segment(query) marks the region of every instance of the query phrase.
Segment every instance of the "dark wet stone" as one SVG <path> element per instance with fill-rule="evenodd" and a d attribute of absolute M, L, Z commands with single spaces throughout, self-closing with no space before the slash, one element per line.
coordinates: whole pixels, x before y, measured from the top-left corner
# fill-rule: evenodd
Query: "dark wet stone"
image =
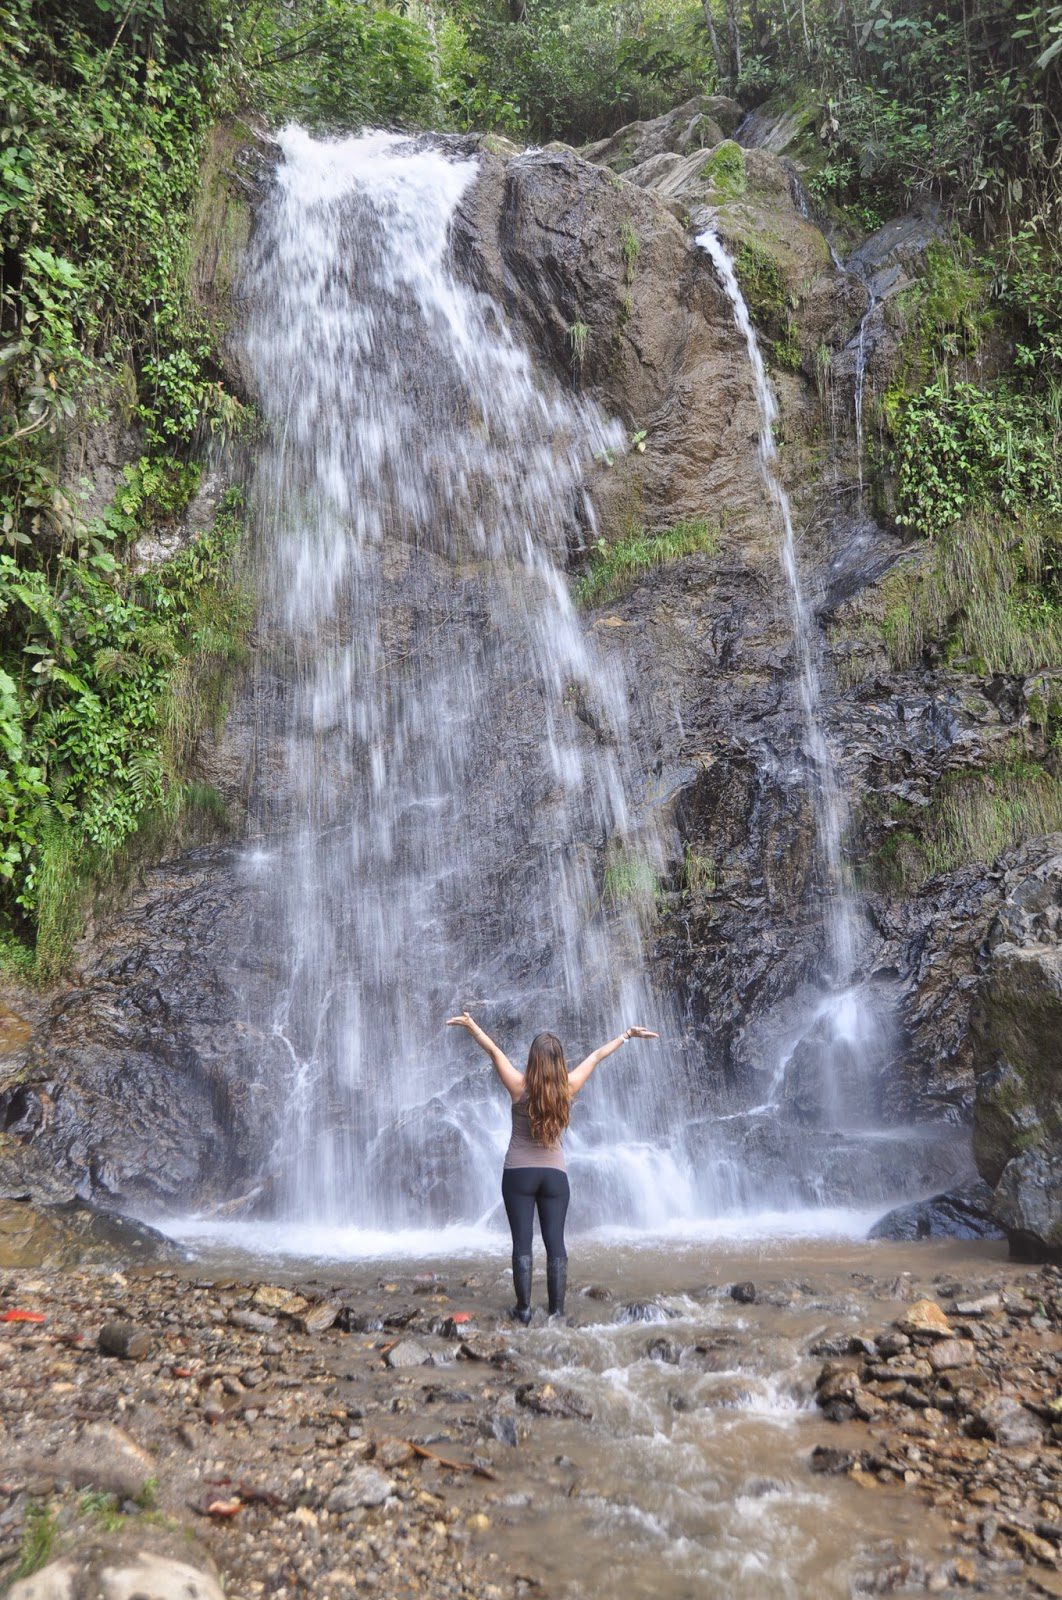
<path fill-rule="evenodd" d="M 911 1240 L 942 1237 L 968 1238 L 1001 1238 L 1005 1235 L 992 1215 L 993 1191 L 983 1179 L 974 1179 L 959 1188 L 893 1209 L 872 1226 L 868 1234 L 869 1239 Z"/>

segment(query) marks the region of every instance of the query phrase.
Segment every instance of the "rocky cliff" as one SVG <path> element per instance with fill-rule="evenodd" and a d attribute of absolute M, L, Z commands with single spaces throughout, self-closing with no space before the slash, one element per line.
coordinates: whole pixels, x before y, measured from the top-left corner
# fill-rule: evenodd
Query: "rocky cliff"
<path fill-rule="evenodd" d="M 1062 1055 L 1062 838 L 1032 839 L 995 861 L 972 861 L 915 887 L 889 883 L 876 868 L 898 830 L 897 812 L 931 805 L 941 783 L 958 772 L 988 785 L 1002 751 L 1043 747 L 1033 681 L 979 675 L 930 660 L 898 671 L 881 645 L 884 580 L 919 552 L 868 505 L 857 407 L 888 386 L 903 355 L 895 312 L 939 227 L 932 215 L 898 218 L 841 260 L 844 241 L 812 217 L 782 130 L 740 125 L 734 102 L 706 98 L 585 150 L 521 151 L 495 140 L 453 141 L 479 158 L 480 176 L 460 208 L 452 245 L 457 270 L 491 297 L 548 371 L 622 420 L 638 447 L 595 465 L 588 482 L 597 524 L 573 534 L 572 572 L 583 572 L 598 548 L 700 518 L 708 529 L 697 550 L 633 575 L 587 608 L 586 623 L 602 652 L 621 657 L 631 688 L 641 809 L 664 823 L 670 861 L 655 894 L 650 938 L 658 981 L 678 994 L 686 1021 L 686 1052 L 711 1106 L 747 1090 L 779 1044 L 773 1019 L 809 989 L 824 937 L 791 624 L 778 559 L 778 531 L 756 462 L 758 419 L 744 352 L 727 300 L 694 233 L 709 222 L 736 254 L 781 405 L 782 473 L 793 502 L 823 660 L 827 730 L 856 819 L 846 849 L 867 913 L 862 961 L 880 1011 L 894 1026 L 872 1087 L 875 1114 L 909 1147 L 911 1125 L 932 1129 L 905 1181 L 928 1192 L 962 1176 L 970 1121 L 978 1167 L 995 1191 L 995 1213 L 1021 1252 L 1056 1252 L 1062 1242 L 1062 1151 L 1053 1074 Z M 99 924 L 79 951 L 77 975 L 44 1003 L 8 996 L 33 1026 L 11 1026 L 0 1089 L 1 1125 L 82 1195 L 120 1206 L 161 1209 L 223 1200 L 252 1186 L 266 1133 L 263 1058 L 279 1047 L 239 1019 L 237 973 L 262 959 L 248 944 L 257 885 L 239 850 L 204 850 L 146 871 L 124 905 Z M 826 1198 L 857 1198 L 860 1176 L 795 1071 L 776 1130 L 734 1129 L 739 1160 L 784 1166 L 790 1140 L 820 1137 Z M 243 233 L 228 200 L 248 183 L 237 139 L 224 140 L 211 181 L 214 207 L 202 220 L 201 294 L 228 297 Z M 250 745 L 247 696 L 236 703 L 220 746 L 203 752 L 235 798 L 246 792 Z"/>

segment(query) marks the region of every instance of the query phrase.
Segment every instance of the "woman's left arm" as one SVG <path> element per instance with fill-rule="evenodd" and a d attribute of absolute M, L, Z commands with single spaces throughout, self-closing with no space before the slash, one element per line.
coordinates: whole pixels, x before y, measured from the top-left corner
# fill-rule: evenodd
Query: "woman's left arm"
<path fill-rule="evenodd" d="M 659 1034 L 641 1027 L 635 1026 L 625 1030 L 622 1034 L 589 1054 L 569 1075 L 569 1091 L 573 1096 L 583 1086 L 598 1064 L 612 1054 L 631 1038 L 658 1038 Z"/>

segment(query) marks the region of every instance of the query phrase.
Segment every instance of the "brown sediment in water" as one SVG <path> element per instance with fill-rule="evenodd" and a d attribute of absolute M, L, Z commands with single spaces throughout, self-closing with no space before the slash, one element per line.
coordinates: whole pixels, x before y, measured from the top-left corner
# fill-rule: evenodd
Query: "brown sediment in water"
<path fill-rule="evenodd" d="M 818 1243 L 582 1247 L 572 1259 L 568 1322 L 515 1329 L 504 1316 L 510 1292 L 501 1257 L 339 1266 L 212 1259 L 180 1270 L 3 1274 L 0 1311 L 23 1307 L 47 1316 L 44 1325 L 0 1324 L 5 1456 L 0 1513 L 0 1578 L 13 1570 L 31 1500 L 56 1512 L 60 1546 L 99 1533 L 99 1508 L 66 1483 L 78 1428 L 118 1426 L 151 1455 L 159 1511 L 114 1507 L 124 1538 L 148 1537 L 150 1514 L 192 1526 L 237 1595 L 505 1596 L 536 1592 L 564 1600 L 624 1593 L 635 1600 L 932 1591 L 975 1580 L 988 1594 L 1026 1594 L 1054 1573 L 1030 1546 L 987 1544 L 960 1506 L 927 1507 L 916 1486 L 866 1471 L 867 1427 L 854 1418 L 831 1424 L 813 1402 L 825 1350 L 880 1331 L 921 1298 L 1035 1294 L 1037 1271 L 1005 1262 L 999 1245 Z M 122 1361 L 98 1349 L 99 1329 L 120 1320 L 149 1335 L 143 1359 Z M 815 1448 L 849 1450 L 856 1471 L 813 1472 Z M 1049 1335 L 1025 1318 L 1022 1347 Z"/>

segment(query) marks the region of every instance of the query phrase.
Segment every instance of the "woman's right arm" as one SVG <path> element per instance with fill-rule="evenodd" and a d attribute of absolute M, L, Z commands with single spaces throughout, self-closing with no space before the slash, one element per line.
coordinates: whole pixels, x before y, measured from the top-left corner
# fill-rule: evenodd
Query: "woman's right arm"
<path fill-rule="evenodd" d="M 490 1058 L 501 1080 L 514 1102 L 524 1091 L 524 1076 L 514 1068 L 506 1055 L 501 1049 L 474 1020 L 467 1012 L 466 1012 L 447 1020 L 447 1026 L 455 1026 L 464 1027 L 476 1042 Z"/>

